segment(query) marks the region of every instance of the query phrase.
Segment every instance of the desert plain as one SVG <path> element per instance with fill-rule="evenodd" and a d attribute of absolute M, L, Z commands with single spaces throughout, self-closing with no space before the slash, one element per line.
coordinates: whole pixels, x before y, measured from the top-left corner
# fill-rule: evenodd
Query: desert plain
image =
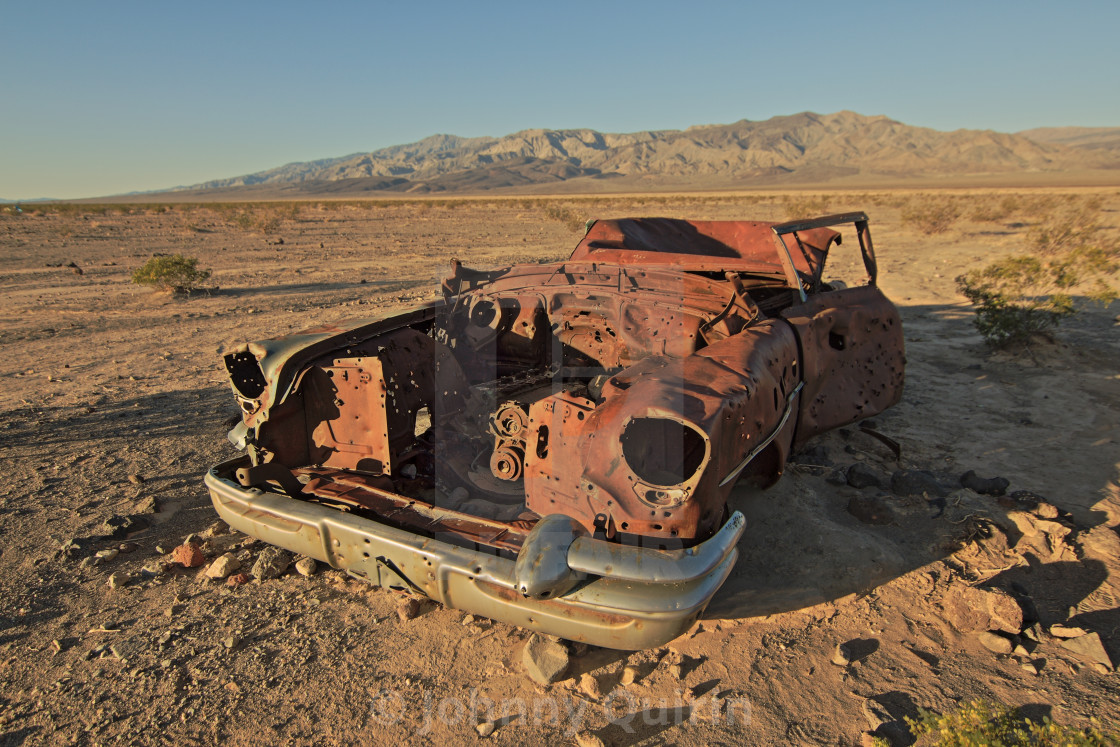
<path fill-rule="evenodd" d="M 1105 237 L 1120 232 L 1120 190 L 1103 188 L 905 190 L 236 203 L 78 204 L 0 209 L 0 676 L 0 744 L 608 744 L 862 744 L 873 734 L 893 744 L 909 743 L 903 718 L 980 698 L 1022 708 L 1029 717 L 1120 732 L 1120 474 L 1120 306 L 1087 306 L 1049 339 L 1009 353 L 987 349 L 954 280 L 961 273 L 1022 250 L 1033 227 L 1066 203 L 1096 200 Z M 210 560 L 231 551 L 247 574 L 265 546 L 218 524 L 201 475 L 235 452 L 224 436 L 237 412 L 218 353 L 225 345 L 284 334 L 348 317 L 373 317 L 432 298 L 452 258 L 482 268 L 566 258 L 585 219 L 632 216 L 772 220 L 857 209 L 870 214 L 883 289 L 902 311 L 908 361 L 902 402 L 884 414 L 815 439 L 771 490 L 736 489 L 731 505 L 748 516 L 737 568 L 701 620 L 685 635 L 661 649 L 629 653 L 571 645 L 564 679 L 540 686 L 524 670 L 522 654 L 529 632 L 426 602 L 416 605 L 324 566 L 233 586 L 205 575 Z M 130 282 L 132 272 L 158 253 L 192 256 L 213 276 L 190 295 L 153 292 Z M 941 233 L 929 233 L 902 219 L 908 209 L 934 200 L 953 204 L 958 217 Z M 171 551 L 194 533 L 209 561 L 191 569 L 170 562 Z M 967 471 L 1009 481 L 1004 496 L 975 493 L 959 481 Z M 915 490 L 891 476 L 916 469 L 931 472 L 938 485 Z M 855 247 L 834 250 L 837 270 L 856 268 Z M 848 485 L 852 464 L 875 485 Z M 868 429 L 899 443 L 898 457 Z"/>

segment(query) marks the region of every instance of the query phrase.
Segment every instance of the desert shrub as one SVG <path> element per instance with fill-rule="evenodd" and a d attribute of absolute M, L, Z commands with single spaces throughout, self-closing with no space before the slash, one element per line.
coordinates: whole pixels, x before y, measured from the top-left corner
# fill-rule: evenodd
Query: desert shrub
<path fill-rule="evenodd" d="M 787 195 L 782 198 L 782 203 L 785 214 L 786 220 L 815 217 L 827 213 L 830 202 L 829 195 L 803 195 L 792 197 Z"/>
<path fill-rule="evenodd" d="M 1046 334 L 1063 320 L 1077 312 L 1072 292 L 1076 288 L 1081 289 L 1089 300 L 1104 304 L 1117 297 L 1115 290 L 1106 280 L 1116 267 L 1111 253 L 1099 248 L 1081 247 L 1050 257 L 1019 255 L 1006 258 L 960 276 L 956 279 L 958 288 L 976 307 L 975 325 L 988 343 L 996 348 L 1026 345 L 1035 334 Z"/>
<path fill-rule="evenodd" d="M 154 256 L 132 274 L 132 282 L 139 285 L 148 285 L 158 290 L 169 291 L 191 291 L 211 276 L 210 271 L 197 269 L 198 260 L 178 254 Z"/>
<path fill-rule="evenodd" d="M 1066 204 L 1056 209 L 1028 231 L 1028 239 L 1035 251 L 1043 255 L 1052 255 L 1072 246 L 1083 246 L 1094 241 L 1099 234 L 1102 228 L 1099 218 L 1102 204 L 1098 198 L 1084 201 Z"/>
<path fill-rule="evenodd" d="M 553 204 L 550 204 L 545 207 L 544 212 L 547 217 L 565 224 L 572 231 L 582 232 L 584 230 L 586 223 L 578 214 L 566 206 Z"/>
<path fill-rule="evenodd" d="M 1078 729 L 1057 725 L 1047 717 L 1039 724 L 1025 718 L 1019 710 L 983 700 L 974 700 L 961 705 L 957 710 L 944 715 L 921 709 L 917 719 L 905 717 L 911 733 L 922 747 L 973 747 L 983 745 L 1010 747 L 1091 747 L 1120 744 L 1115 735 L 1104 734 L 1096 726 L 1086 729 Z"/>
<path fill-rule="evenodd" d="M 922 196 L 910 200 L 902 210 L 902 224 L 915 228 L 925 234 L 931 235 L 944 233 L 953 225 L 960 216 L 961 210 L 956 202 L 948 198 L 934 199 Z"/>

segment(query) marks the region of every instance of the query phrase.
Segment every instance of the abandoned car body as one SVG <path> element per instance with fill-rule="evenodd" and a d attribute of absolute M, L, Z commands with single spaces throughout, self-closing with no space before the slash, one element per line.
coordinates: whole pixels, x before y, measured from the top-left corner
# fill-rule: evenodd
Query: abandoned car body
<path fill-rule="evenodd" d="M 788 223 L 624 219 L 593 222 L 568 261 L 479 271 L 454 263 L 440 302 L 373 321 L 354 322 L 241 346 L 223 357 L 244 419 L 229 436 L 249 453 L 211 469 L 206 479 L 216 510 L 233 528 L 387 587 L 423 594 L 444 604 L 528 628 L 605 647 L 633 650 L 658 645 L 684 632 L 699 615 L 733 568 L 745 518 L 728 509 L 728 494 L 740 478 L 768 485 L 781 475 L 788 454 L 816 434 L 880 412 L 902 396 L 904 343 L 897 310 L 875 286 L 877 271 L 866 214 L 851 213 Z M 825 261 L 842 228 L 855 231 L 868 283 L 850 288 L 824 281 Z"/>

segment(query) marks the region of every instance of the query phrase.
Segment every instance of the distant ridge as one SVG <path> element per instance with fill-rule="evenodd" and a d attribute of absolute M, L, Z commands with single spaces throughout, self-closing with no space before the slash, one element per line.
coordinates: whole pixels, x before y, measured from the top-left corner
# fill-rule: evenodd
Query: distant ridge
<path fill-rule="evenodd" d="M 304 194 L 412 193 L 510 191 L 577 185 L 595 192 L 607 187 L 652 188 L 668 185 L 706 188 L 831 182 L 861 177 L 900 178 L 1080 171 L 1120 168 L 1120 128 L 1047 128 L 1013 134 L 984 130 L 941 131 L 907 125 L 884 116 L 869 116 L 843 111 L 824 115 L 807 112 L 755 122 L 746 120 L 724 125 L 701 125 L 682 130 L 601 133 L 590 129 L 526 130 L 502 137 L 463 138 L 452 135 L 433 135 L 417 142 L 369 152 L 286 165 L 248 175 L 210 181 L 174 190 L 200 193 L 269 187 L 274 191 Z"/>

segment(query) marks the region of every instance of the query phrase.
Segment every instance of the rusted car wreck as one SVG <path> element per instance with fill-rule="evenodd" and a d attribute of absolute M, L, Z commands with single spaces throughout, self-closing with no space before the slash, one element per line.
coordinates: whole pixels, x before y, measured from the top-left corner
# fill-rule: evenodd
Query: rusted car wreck
<path fill-rule="evenodd" d="M 574 640 L 622 650 L 656 646 L 680 634 L 699 616 L 735 564 L 745 518 L 728 508 L 729 492 L 740 479 L 767 485 L 780 477 L 789 454 L 816 434 L 880 412 L 900 399 L 904 370 L 903 336 L 897 311 L 876 286 L 876 265 L 866 214 L 852 213 L 786 223 L 629 219 L 594 221 L 568 261 L 479 271 L 454 263 L 439 302 L 387 317 L 313 329 L 281 339 L 249 343 L 223 356 L 244 420 L 229 435 L 247 454 L 213 468 L 205 478 L 218 514 L 236 529 L 387 587 L 424 594 L 449 606 Z M 862 254 L 867 284 L 848 288 L 824 280 L 826 259 L 843 234 L 848 231 Z"/>

